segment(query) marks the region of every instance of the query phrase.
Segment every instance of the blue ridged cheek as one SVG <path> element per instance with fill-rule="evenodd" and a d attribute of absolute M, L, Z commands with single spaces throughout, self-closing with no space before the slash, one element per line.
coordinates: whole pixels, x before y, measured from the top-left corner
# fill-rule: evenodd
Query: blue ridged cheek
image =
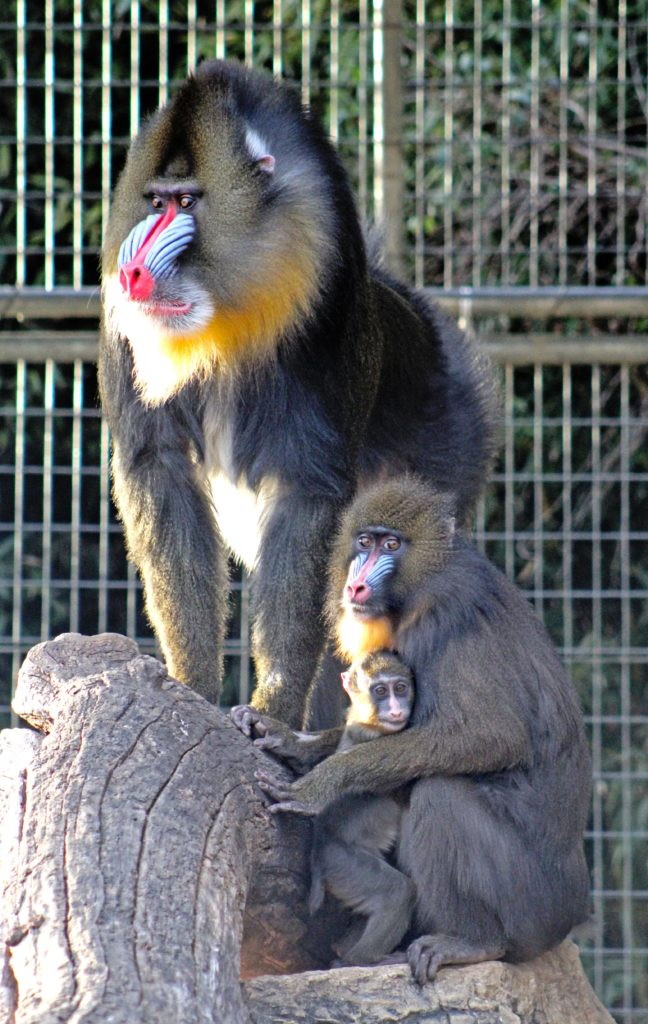
<path fill-rule="evenodd" d="M 168 278 L 175 273 L 179 256 L 188 248 L 195 236 L 196 226 L 194 216 L 179 212 L 156 239 L 154 244 L 145 256 L 144 264 L 154 277 L 159 279 Z M 149 215 L 146 219 L 138 223 L 131 231 L 120 247 L 118 262 L 120 268 L 129 263 L 136 255 L 150 233 L 160 221 L 160 215 Z"/>
<path fill-rule="evenodd" d="M 160 218 L 159 214 L 149 215 L 145 220 L 144 220 L 135 225 L 120 247 L 118 258 L 118 265 L 120 268 L 132 260 L 148 235 Z"/>
<path fill-rule="evenodd" d="M 374 590 L 379 589 L 383 582 L 393 573 L 395 565 L 395 559 L 388 555 L 381 555 L 378 559 L 366 578 L 366 583 Z"/>
<path fill-rule="evenodd" d="M 188 214 L 179 213 L 160 235 L 155 244 L 146 256 L 145 264 L 155 277 L 162 277 L 169 276 L 175 272 L 177 259 L 189 246 L 194 238 L 196 226 L 194 217 Z"/>
<path fill-rule="evenodd" d="M 386 554 L 382 554 L 377 559 L 365 578 L 366 584 L 374 590 L 379 589 L 382 583 L 393 573 L 395 566 L 395 560 L 393 556 Z M 356 579 L 369 558 L 369 553 L 360 553 L 354 559 L 351 564 L 348 576 L 348 581 L 350 582 Z"/>
<path fill-rule="evenodd" d="M 348 579 L 352 580 L 356 578 L 365 562 L 367 561 L 368 555 L 367 553 L 362 553 L 357 555 L 351 564 L 348 575 Z"/>

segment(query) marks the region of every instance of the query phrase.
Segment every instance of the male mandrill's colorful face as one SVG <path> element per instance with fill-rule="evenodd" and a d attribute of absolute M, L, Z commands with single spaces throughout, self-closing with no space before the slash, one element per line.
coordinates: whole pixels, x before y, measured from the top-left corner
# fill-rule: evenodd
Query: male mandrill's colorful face
<path fill-rule="evenodd" d="M 243 85 L 240 97 L 218 62 L 207 63 L 179 90 L 174 99 L 145 125 L 133 145 L 115 194 L 102 260 L 104 305 L 107 324 L 130 343 L 134 359 L 135 382 L 144 399 L 153 405 L 170 397 L 192 377 L 275 354 L 279 341 L 302 323 L 312 309 L 328 265 L 331 211 L 316 163 L 302 156 L 271 112 L 254 127 L 246 120 Z"/>

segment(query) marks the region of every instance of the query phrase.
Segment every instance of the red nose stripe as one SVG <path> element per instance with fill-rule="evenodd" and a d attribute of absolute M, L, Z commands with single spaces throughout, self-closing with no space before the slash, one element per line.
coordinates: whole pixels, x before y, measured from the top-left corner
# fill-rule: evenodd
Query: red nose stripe
<path fill-rule="evenodd" d="M 152 247 L 160 233 L 168 226 L 175 217 L 177 213 L 177 209 L 175 204 L 170 202 L 165 212 L 159 219 L 146 236 L 142 244 L 133 257 L 127 266 L 137 263 L 143 263 L 149 251 Z"/>
<path fill-rule="evenodd" d="M 177 210 L 174 203 L 170 203 L 165 212 L 158 220 L 147 234 L 143 242 L 131 260 L 120 269 L 119 280 L 121 286 L 131 300 L 146 301 L 152 294 L 155 282 L 152 274 L 144 264 L 147 255 L 160 235 L 176 216 Z"/>
<path fill-rule="evenodd" d="M 348 580 L 346 588 L 346 597 L 352 602 L 361 604 L 368 600 L 372 593 L 372 587 L 366 582 L 366 578 L 373 568 L 381 553 L 379 548 L 375 548 L 361 566 L 355 578 Z"/>

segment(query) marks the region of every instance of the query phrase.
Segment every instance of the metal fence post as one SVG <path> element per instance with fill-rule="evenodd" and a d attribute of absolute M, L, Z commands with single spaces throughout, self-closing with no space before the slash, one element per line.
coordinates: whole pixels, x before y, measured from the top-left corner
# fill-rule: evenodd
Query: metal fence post
<path fill-rule="evenodd" d="M 404 167 L 402 153 L 402 133 L 403 99 L 401 71 L 401 57 L 403 18 L 402 0 L 375 0 L 373 12 L 374 103 L 374 217 L 383 234 L 383 246 L 387 267 L 396 274 L 403 274 Z"/>

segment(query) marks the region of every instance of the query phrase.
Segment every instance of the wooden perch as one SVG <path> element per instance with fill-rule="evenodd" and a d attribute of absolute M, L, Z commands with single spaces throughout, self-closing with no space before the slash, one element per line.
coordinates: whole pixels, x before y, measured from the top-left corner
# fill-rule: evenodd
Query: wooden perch
<path fill-rule="evenodd" d="M 5 1001 L 10 1003 L 13 975 L 19 996 L 17 1020 L 137 1021 L 179 1022 L 247 1020 L 239 986 L 239 954 L 246 901 L 253 926 L 242 950 L 242 974 L 305 969 L 322 963 L 308 945 L 309 919 L 303 903 L 308 880 L 308 825 L 295 819 L 274 823 L 264 809 L 252 775 L 264 756 L 232 726 L 227 716 L 169 677 L 160 662 L 140 655 L 135 644 L 114 634 L 90 638 L 67 635 L 33 649 L 22 668 L 14 703 L 17 713 L 48 735 L 38 744 L 28 731 L 9 731 L 9 752 L 27 743 L 22 762 L 32 753 L 23 800 L 14 798 L 9 836 L 21 836 L 8 853 L 13 869 L 3 857 L 4 907 L 10 921 L 9 960 L 4 969 Z"/>
<path fill-rule="evenodd" d="M 0 1024 L 235 1024 L 251 1022 L 415 1021 L 490 1024 L 499 1021 L 545 1024 L 603 1024 L 611 1021 L 587 985 L 574 947 L 569 944 L 522 968 L 493 964 L 443 970 L 435 984 L 417 989 L 404 967 L 312 972 L 329 961 L 329 934 L 339 923 L 332 914 L 314 924 L 307 915 L 309 824 L 293 817 L 275 819 L 265 811 L 253 773 L 268 758 L 240 734 L 223 713 L 171 678 L 157 660 L 140 655 L 132 641 L 110 634 L 90 638 L 67 634 L 31 650 L 21 671 L 13 708 L 40 732 L 8 729 L 0 735 Z"/>
<path fill-rule="evenodd" d="M 401 1021 L 410 1024 L 614 1024 L 613 1020 L 597 999 L 584 975 L 576 945 L 567 941 L 530 963 L 519 965 L 490 962 L 467 967 L 441 969 L 434 983 L 419 987 L 412 982 L 409 970 L 403 967 L 358 968 L 324 972 L 309 972 L 289 977 L 260 978 L 243 983 L 253 1024 L 394 1024 Z"/>

